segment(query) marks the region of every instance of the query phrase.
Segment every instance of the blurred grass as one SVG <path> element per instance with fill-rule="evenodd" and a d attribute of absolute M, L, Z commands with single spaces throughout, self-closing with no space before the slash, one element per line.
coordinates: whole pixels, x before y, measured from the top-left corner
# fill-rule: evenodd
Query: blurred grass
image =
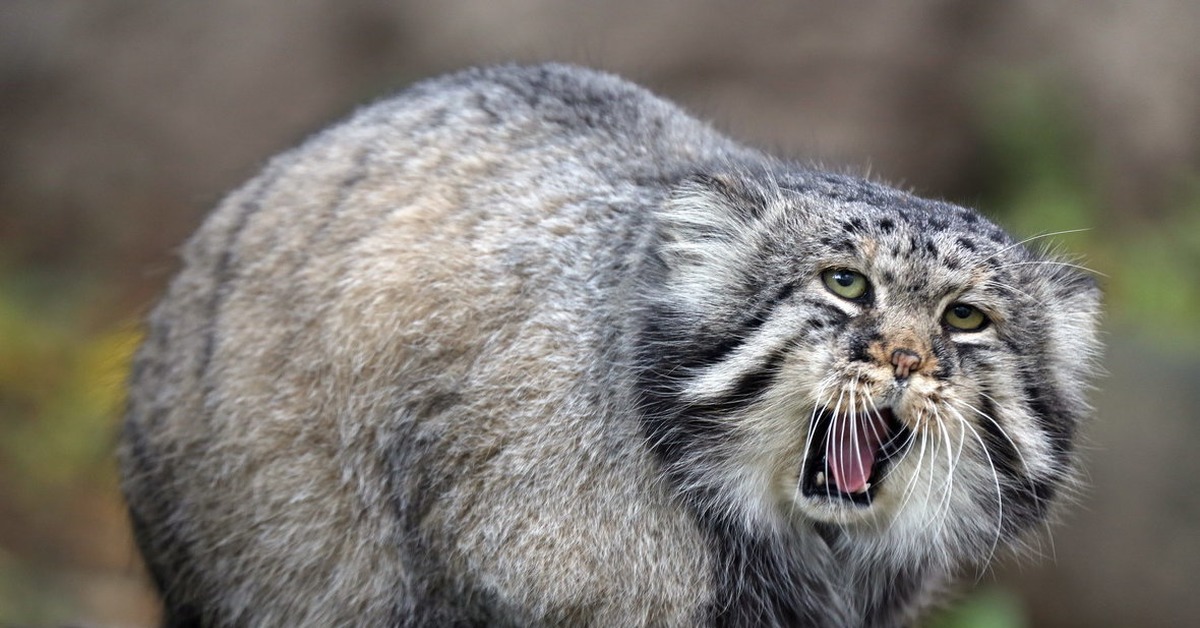
<path fill-rule="evenodd" d="M 1200 173 L 1185 171 L 1170 174 L 1176 177 L 1176 189 L 1168 192 L 1166 205 L 1118 208 L 1106 201 L 1104 176 L 1120 176 L 1106 171 L 1095 160 L 1098 149 L 1090 144 L 1082 126 L 1082 104 L 1074 101 L 1055 83 L 1029 75 L 1002 78 L 981 98 L 980 117 L 989 182 L 981 204 L 1015 234 L 1026 237 L 1082 230 L 1045 238 L 1043 245 L 1068 253 L 1067 258 L 1097 271 L 1106 295 L 1106 314 L 1115 326 L 1135 331 L 1157 345 L 1175 351 L 1200 349 L 1200 327 L 1195 325 L 1200 304 Z"/>
<path fill-rule="evenodd" d="M 93 329 L 96 304 L 105 309 L 96 281 L 75 279 L 63 280 L 50 274 L 0 267 L 0 499 L 6 520 L 0 523 L 0 577 L 0 623 L 39 624 L 64 621 L 78 609 L 55 572 L 67 551 L 52 544 L 56 530 L 70 525 L 74 507 L 86 491 L 116 491 L 112 452 L 115 429 L 123 402 L 123 383 L 131 354 L 140 334 L 132 324 Z"/>
<path fill-rule="evenodd" d="M 128 363 L 140 335 L 132 323 L 91 333 L 71 303 L 78 305 L 84 292 L 78 288 L 53 291 L 52 295 L 41 289 L 29 289 L 24 278 L 0 271 L 0 333 L 4 349 L 0 354 L 0 417 L 6 437 L 0 442 L 0 465 L 9 477 L 22 477 L 23 483 L 15 488 L 29 500 L 68 489 L 74 482 L 109 462 L 116 418 L 124 400 L 123 385 Z"/>
<path fill-rule="evenodd" d="M 1020 628 L 1027 625 L 1020 601 L 1014 594 L 999 588 L 989 588 L 977 592 L 937 614 L 925 623 L 925 628 Z"/>

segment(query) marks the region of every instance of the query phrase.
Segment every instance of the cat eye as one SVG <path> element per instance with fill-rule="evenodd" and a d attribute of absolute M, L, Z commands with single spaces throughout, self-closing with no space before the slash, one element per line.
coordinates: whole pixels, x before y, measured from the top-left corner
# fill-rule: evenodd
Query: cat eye
<path fill-rule="evenodd" d="M 863 274 L 847 269 L 831 269 L 823 272 L 821 276 L 826 287 L 837 296 L 850 300 L 856 300 L 862 298 L 867 292 L 869 288 L 869 283 Z"/>
<path fill-rule="evenodd" d="M 989 319 L 979 310 L 972 306 L 960 303 L 956 303 L 951 305 L 946 311 L 944 317 L 944 321 L 951 327 L 963 331 L 978 331 L 983 329 L 989 323 Z"/>

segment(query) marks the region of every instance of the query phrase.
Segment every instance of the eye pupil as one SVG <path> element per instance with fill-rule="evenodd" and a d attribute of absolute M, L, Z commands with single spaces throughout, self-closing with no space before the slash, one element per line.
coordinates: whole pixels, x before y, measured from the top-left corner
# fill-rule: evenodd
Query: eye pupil
<path fill-rule="evenodd" d="M 866 278 L 860 273 L 846 269 L 832 269 L 822 272 L 821 278 L 827 288 L 836 295 L 844 299 L 855 300 L 863 299 L 868 294 L 869 284 Z"/>
<path fill-rule="evenodd" d="M 969 305 L 959 303 L 951 305 L 946 311 L 943 320 L 949 326 L 962 331 L 979 331 L 985 328 L 989 323 L 988 318 L 978 309 Z"/>

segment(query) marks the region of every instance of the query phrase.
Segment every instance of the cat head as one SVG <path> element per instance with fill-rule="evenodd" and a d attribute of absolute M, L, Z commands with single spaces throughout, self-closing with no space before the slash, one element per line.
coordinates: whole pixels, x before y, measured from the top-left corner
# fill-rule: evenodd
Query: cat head
<path fill-rule="evenodd" d="M 808 523 L 839 524 L 866 537 L 921 531 L 980 554 L 1041 520 L 1076 472 L 1076 428 L 1090 411 L 1084 398 L 1097 348 L 1098 289 L 1091 277 L 1073 265 L 1035 251 L 969 209 L 923 199 L 857 178 L 798 170 L 696 176 L 681 182 L 656 214 L 654 240 L 642 283 L 638 356 L 645 432 L 682 492 L 710 515 L 738 520 L 745 526 L 781 529 Z"/>

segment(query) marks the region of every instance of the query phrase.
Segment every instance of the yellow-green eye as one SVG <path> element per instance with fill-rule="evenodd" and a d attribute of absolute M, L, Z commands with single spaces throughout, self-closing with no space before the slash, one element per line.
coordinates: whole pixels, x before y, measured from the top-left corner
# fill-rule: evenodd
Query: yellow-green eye
<path fill-rule="evenodd" d="M 855 271 L 844 269 L 832 269 L 823 272 L 821 276 L 826 287 L 836 295 L 849 300 L 855 300 L 861 298 L 868 292 L 869 284 L 865 276 Z"/>
<path fill-rule="evenodd" d="M 987 317 L 979 310 L 972 306 L 960 303 L 950 305 L 946 311 L 944 318 L 945 322 L 950 326 L 956 329 L 964 331 L 978 331 L 986 327 L 989 321 Z"/>

